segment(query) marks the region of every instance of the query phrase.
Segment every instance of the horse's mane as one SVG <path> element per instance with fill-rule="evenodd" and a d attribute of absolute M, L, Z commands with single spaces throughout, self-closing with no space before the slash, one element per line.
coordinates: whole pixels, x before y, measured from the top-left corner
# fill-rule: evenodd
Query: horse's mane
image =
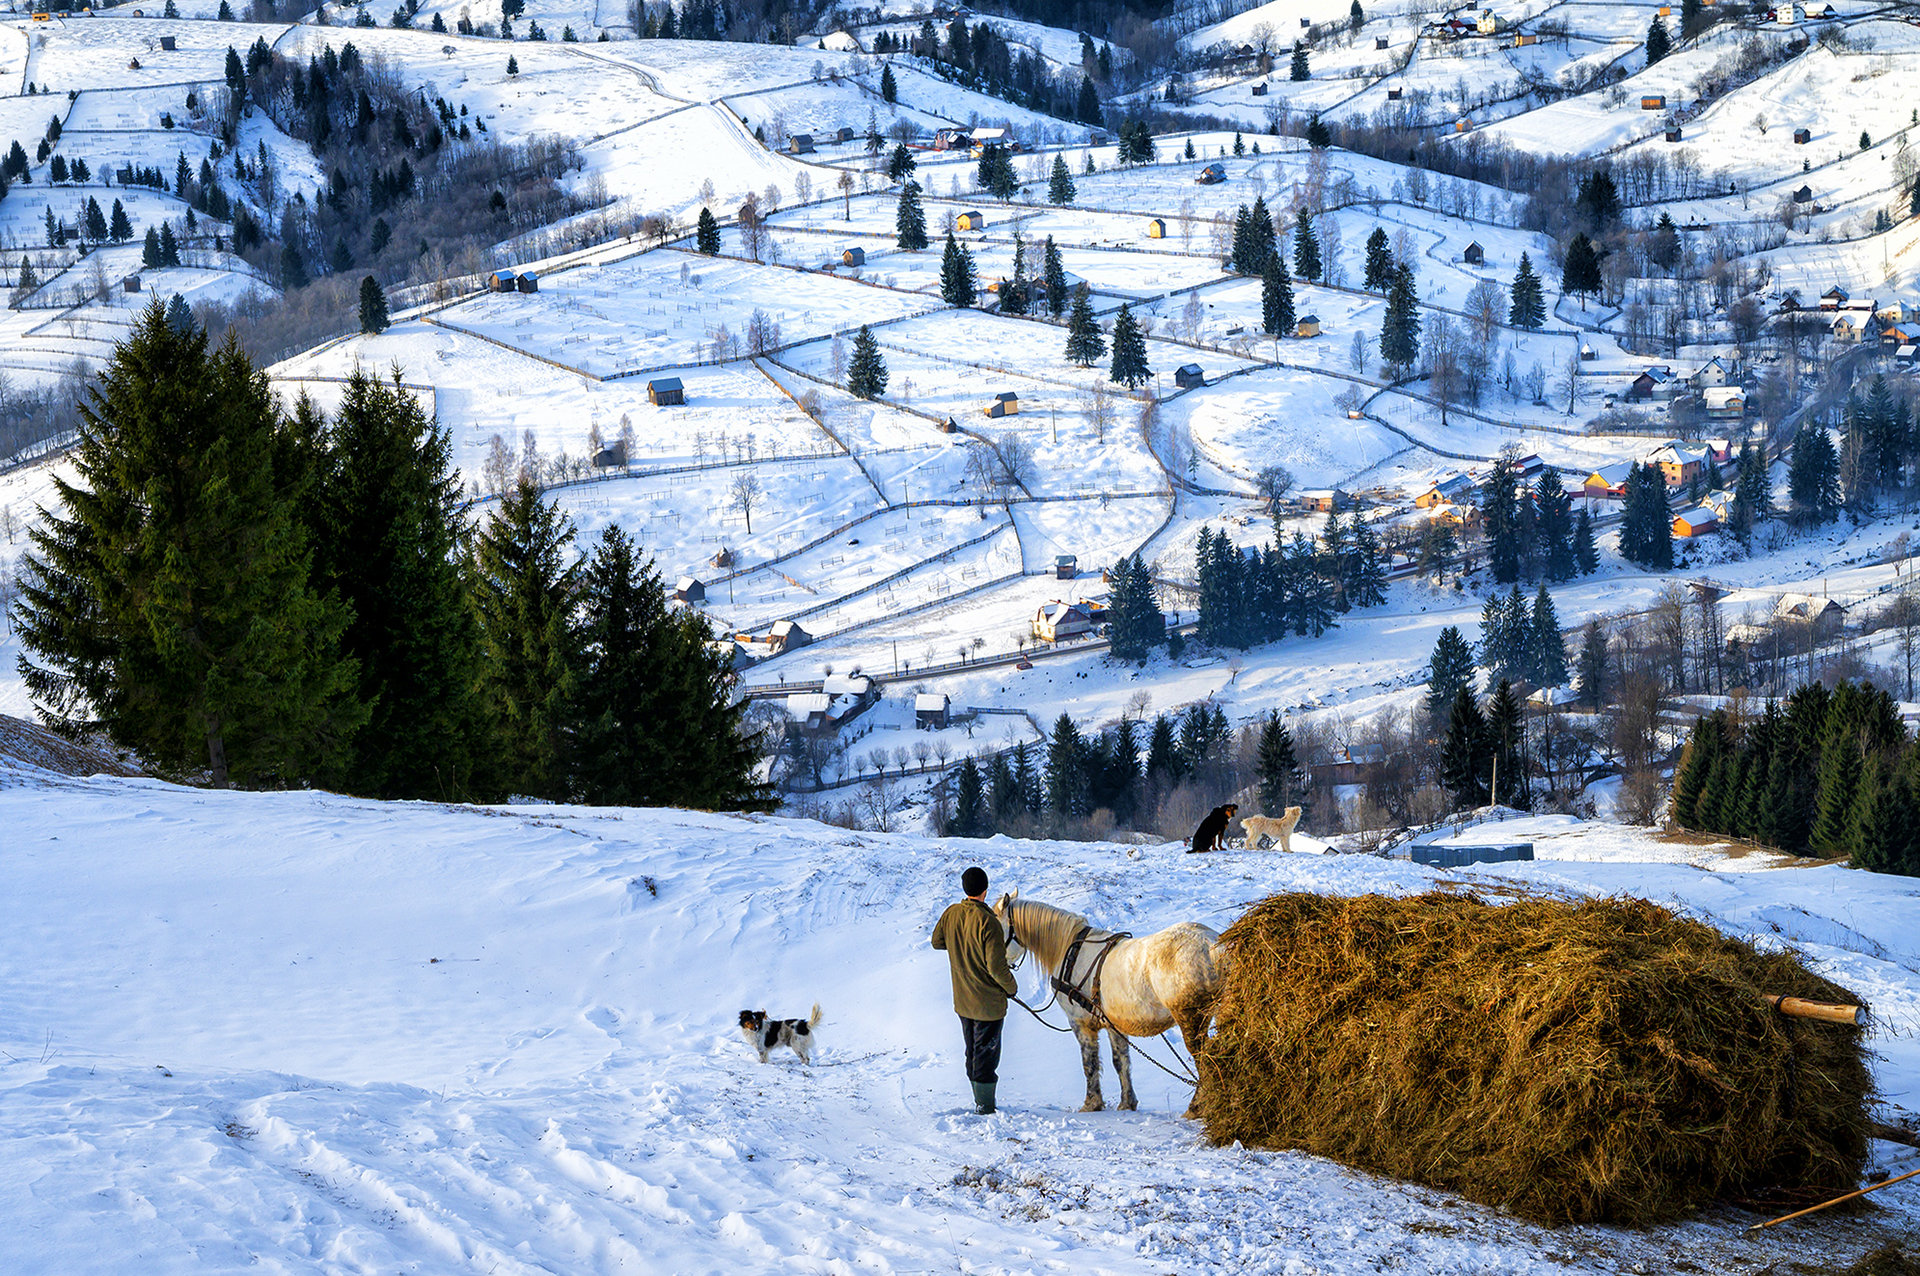
<path fill-rule="evenodd" d="M 1044 964 L 1051 968 L 1058 965 L 1075 935 L 1090 923 L 1085 916 L 1040 901 L 1016 898 L 1009 902 L 1009 915 L 1019 941 Z M 1106 933 L 1095 927 L 1095 935 Z"/>

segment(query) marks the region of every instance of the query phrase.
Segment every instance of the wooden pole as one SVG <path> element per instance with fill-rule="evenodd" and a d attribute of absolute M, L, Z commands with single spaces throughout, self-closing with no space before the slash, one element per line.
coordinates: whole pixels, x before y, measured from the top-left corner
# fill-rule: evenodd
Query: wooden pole
<path fill-rule="evenodd" d="M 1859 1027 L 1862 1020 L 1862 1012 L 1859 1006 L 1815 1002 L 1788 996 L 1776 995 L 1767 995 L 1766 999 L 1783 1015 Z"/>
<path fill-rule="evenodd" d="M 1791 1214 L 1753 1225 L 1747 1229 L 1749 1232 L 1763 1229 L 1813 1213 L 1823 1210 L 1832 1206 L 1864 1195 L 1888 1186 L 1920 1175 L 1920 1168 L 1894 1178 L 1890 1178 L 1825 1202 Z"/>

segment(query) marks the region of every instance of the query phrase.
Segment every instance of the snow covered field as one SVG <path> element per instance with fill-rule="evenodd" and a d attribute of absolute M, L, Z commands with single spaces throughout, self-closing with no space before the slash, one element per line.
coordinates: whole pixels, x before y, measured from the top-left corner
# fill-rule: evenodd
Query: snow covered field
<path fill-rule="evenodd" d="M 1136 1060 L 1140 1112 L 1081 1114 L 1077 1052 L 1021 1015 L 1009 1021 L 999 1115 L 970 1115 L 943 961 L 925 939 L 962 866 L 978 861 L 1004 886 L 1137 930 L 1191 918 L 1219 927 L 1274 889 L 1403 893 L 1447 883 L 1570 895 L 1638 893 L 1769 945 L 1789 942 L 1875 1006 L 1876 1079 L 1889 1106 L 1920 1103 L 1920 987 L 1914 899 L 1895 880 L 1667 846 L 1614 826 L 1531 820 L 1500 831 L 1536 839 L 1540 861 L 1442 872 L 1363 857 L 1234 852 L 1196 860 L 1173 845 L 943 843 L 787 821 L 651 811 L 384 804 L 313 794 L 205 793 L 139 780 L 70 780 L 0 763 L 8 890 L 0 895 L 0 976 L 11 995 L 0 1038 L 0 1224 L 9 1270 L 22 1273 L 291 1271 L 708 1272 L 1599 1272 L 1839 1265 L 1920 1218 L 1909 1195 L 1882 1194 L 1883 1210 L 1742 1236 L 1753 1216 L 1727 1206 L 1670 1228 L 1542 1230 L 1428 1189 L 1382 1180 L 1301 1154 L 1210 1147 L 1182 1117 L 1187 1091 Z M 762 1067 L 733 1029 L 740 1007 L 803 1015 L 818 1000 L 827 1016 L 812 1068 L 783 1053 Z"/>

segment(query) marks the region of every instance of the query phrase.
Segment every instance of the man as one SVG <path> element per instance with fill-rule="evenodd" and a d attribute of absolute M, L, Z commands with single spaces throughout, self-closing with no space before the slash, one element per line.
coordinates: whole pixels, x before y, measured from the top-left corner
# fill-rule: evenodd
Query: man
<path fill-rule="evenodd" d="M 1237 804 L 1227 804 L 1213 809 L 1203 820 L 1194 833 L 1188 853 L 1202 853 L 1211 852 L 1224 846 L 1226 831 L 1237 813 Z"/>
<path fill-rule="evenodd" d="M 931 947 L 949 953 L 954 1008 L 961 1021 L 969 1079 L 979 1114 L 993 1114 L 1004 1019 L 1009 998 L 1017 994 L 1018 986 L 1006 959 L 1006 941 L 999 922 L 984 900 L 990 882 L 984 869 L 974 865 L 962 872 L 961 883 L 965 899 L 946 908 L 931 936 Z"/>

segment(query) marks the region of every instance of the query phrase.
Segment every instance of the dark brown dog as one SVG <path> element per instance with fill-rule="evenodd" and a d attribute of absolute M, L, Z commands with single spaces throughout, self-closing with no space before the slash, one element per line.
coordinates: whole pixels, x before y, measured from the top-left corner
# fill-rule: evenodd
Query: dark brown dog
<path fill-rule="evenodd" d="M 1215 808 L 1205 817 L 1194 833 L 1187 853 L 1202 853 L 1214 851 L 1224 845 L 1226 831 L 1238 812 L 1237 804 L 1227 804 Z"/>

